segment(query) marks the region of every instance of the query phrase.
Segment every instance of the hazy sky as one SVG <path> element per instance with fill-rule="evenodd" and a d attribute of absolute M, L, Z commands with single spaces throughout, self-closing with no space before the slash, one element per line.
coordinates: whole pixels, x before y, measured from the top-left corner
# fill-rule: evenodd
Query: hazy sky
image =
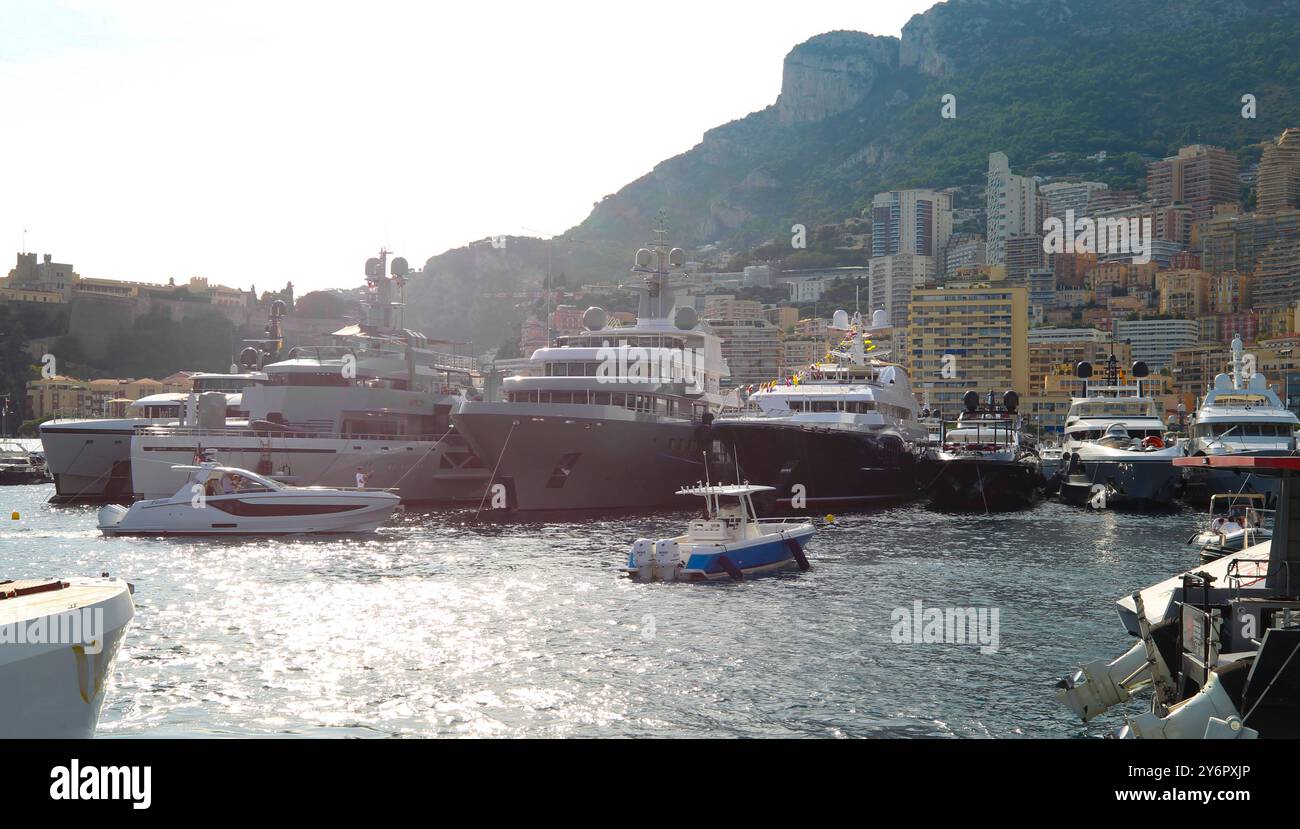
<path fill-rule="evenodd" d="M 418 267 L 429 256 L 491 234 L 554 235 L 581 221 L 596 201 L 698 142 L 705 130 L 770 105 L 779 93 L 782 61 L 789 48 L 819 32 L 842 28 L 893 35 L 931 0 L 879 3 L 860 0 L 670 0 L 407 2 L 191 2 L 187 0 L 0 0 L 0 273 L 7 271 L 27 229 L 27 248 L 73 264 L 82 275 L 149 281 L 202 275 L 220 283 L 263 290 L 292 279 L 300 289 L 357 285 L 364 261 L 384 243 Z"/>

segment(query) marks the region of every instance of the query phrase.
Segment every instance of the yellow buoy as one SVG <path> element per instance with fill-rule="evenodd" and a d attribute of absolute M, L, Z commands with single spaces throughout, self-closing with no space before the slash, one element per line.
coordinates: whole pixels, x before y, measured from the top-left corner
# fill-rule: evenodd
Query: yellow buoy
<path fill-rule="evenodd" d="M 827 514 L 825 517 L 825 521 L 828 523 L 834 523 L 835 519 L 834 514 Z"/>
<path fill-rule="evenodd" d="M 20 515 L 18 511 L 13 511 L 11 514 L 11 519 L 16 521 L 20 519 Z"/>

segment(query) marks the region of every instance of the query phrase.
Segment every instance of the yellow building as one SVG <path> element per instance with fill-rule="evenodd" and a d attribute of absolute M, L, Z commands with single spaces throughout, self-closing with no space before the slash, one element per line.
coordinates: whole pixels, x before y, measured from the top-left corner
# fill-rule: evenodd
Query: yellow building
<path fill-rule="evenodd" d="M 1028 339 L 1028 289 L 1003 283 L 951 283 L 941 288 L 914 288 L 909 306 L 910 324 L 905 352 L 899 356 L 908 367 L 918 397 L 927 393 L 931 404 L 946 412 L 957 413 L 961 408 L 961 396 L 971 388 L 982 392 L 1015 389 L 1025 396 L 1029 388 Z"/>
<path fill-rule="evenodd" d="M 34 419 L 41 419 L 49 416 L 72 417 L 81 417 L 90 399 L 91 391 L 87 382 L 60 375 L 53 377 L 30 381 L 26 385 L 27 410 Z"/>
<path fill-rule="evenodd" d="M 1159 313 L 1164 314 L 1171 314 L 1189 317 L 1197 317 L 1208 313 L 1212 304 L 1211 279 L 1208 273 L 1198 270 L 1170 270 L 1157 273 L 1156 283 L 1159 294 Z"/>
<path fill-rule="evenodd" d="M 1131 364 L 1131 345 L 1126 342 L 1114 343 L 1109 335 L 1094 329 L 1079 329 L 1081 338 L 1074 340 L 1054 339 L 1048 342 L 1036 342 L 1028 344 L 1029 376 L 1027 388 L 1029 394 L 1036 394 L 1045 391 L 1045 380 L 1048 375 L 1059 374 L 1064 370 L 1071 373 L 1080 361 L 1089 361 L 1095 364 L 1104 363 L 1113 352 L 1120 365 L 1126 366 Z"/>

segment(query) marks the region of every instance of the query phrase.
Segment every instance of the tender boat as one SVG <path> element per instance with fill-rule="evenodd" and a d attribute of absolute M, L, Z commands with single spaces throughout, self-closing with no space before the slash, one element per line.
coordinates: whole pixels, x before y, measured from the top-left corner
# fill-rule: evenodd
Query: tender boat
<path fill-rule="evenodd" d="M 1190 538 L 1188 543 L 1199 547 L 1201 560 L 1206 562 L 1215 560 L 1229 554 L 1241 552 L 1247 548 L 1271 540 L 1274 511 L 1266 508 L 1269 499 L 1264 493 L 1223 493 L 1211 496 L 1209 511 L 1201 530 Z"/>
<path fill-rule="evenodd" d="M 121 579 L 106 577 L 0 581 L 0 680 L 0 738 L 89 738 L 94 735 L 119 647 L 134 611 L 130 585 Z"/>
<path fill-rule="evenodd" d="M 1165 439 L 1165 428 L 1152 398 L 1143 394 L 1142 380 L 1148 373 L 1146 365 L 1139 361 L 1132 366 L 1134 386 L 1120 385 L 1118 364 L 1112 353 L 1106 366 L 1104 383 L 1100 386 L 1087 383 L 1092 374 L 1092 364 L 1081 361 L 1076 372 L 1086 383 L 1085 396 L 1073 400 L 1066 419 L 1064 447 L 1066 458 L 1059 491 L 1060 501 L 1096 509 L 1123 507 L 1159 507 L 1171 505 L 1179 490 L 1183 473 L 1173 467 L 1173 460 L 1183 454 L 1181 442 Z"/>
<path fill-rule="evenodd" d="M 991 392 L 986 407 L 981 408 L 980 394 L 972 389 L 962 398 L 965 409 L 955 427 L 944 433 L 941 446 L 928 452 L 923 467 L 927 476 L 926 489 L 933 506 L 940 509 L 993 511 L 1022 509 L 1033 505 L 1041 497 L 1044 485 L 1040 461 L 1032 439 L 1022 431 L 1022 419 L 1016 414 L 1020 397 L 1012 390 L 1004 394 L 1001 409 L 996 405 Z"/>
<path fill-rule="evenodd" d="M 1259 373 L 1248 374 L 1242 339 L 1237 335 L 1232 342 L 1231 374 L 1218 374 L 1194 415 L 1190 438 L 1185 447 L 1186 454 L 1192 456 L 1238 455 L 1243 456 L 1284 456 L 1293 454 L 1297 447 L 1295 432 L 1300 426 L 1300 419 L 1284 405 L 1276 392 L 1268 386 L 1265 376 Z M 1212 494 L 1225 492 L 1260 493 L 1273 500 L 1278 490 L 1278 478 L 1256 475 L 1238 469 L 1197 466 L 1184 470 L 1185 500 L 1203 505 Z"/>
<path fill-rule="evenodd" d="M 315 533 L 371 533 L 388 518 L 399 504 L 399 496 L 387 491 L 312 487 L 291 487 L 247 470 L 206 462 L 199 465 L 175 467 L 190 472 L 189 480 L 170 498 L 134 502 L 129 509 L 114 504 L 103 507 L 99 513 L 99 529 L 106 535 L 261 535 Z"/>
<path fill-rule="evenodd" d="M 700 485 L 680 489 L 677 494 L 703 497 L 705 501 L 704 517 L 690 521 L 685 535 L 653 541 L 643 538 L 633 544 L 624 571 L 638 579 L 671 581 L 678 580 L 702 581 L 730 578 L 736 580 L 797 565 L 802 572 L 810 568 L 803 550 L 814 532 L 812 522 L 799 519 L 756 519 L 752 495 L 774 491 L 772 487 L 746 484 L 730 485 Z"/>
<path fill-rule="evenodd" d="M 4 452 L 4 447 L 0 447 L 0 486 L 43 484 L 53 482 L 45 466 L 43 457 L 39 453 L 23 451 Z"/>

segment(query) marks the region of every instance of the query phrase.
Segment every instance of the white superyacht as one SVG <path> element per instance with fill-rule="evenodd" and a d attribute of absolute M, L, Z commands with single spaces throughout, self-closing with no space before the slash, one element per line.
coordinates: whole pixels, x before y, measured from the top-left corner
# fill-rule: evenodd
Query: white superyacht
<path fill-rule="evenodd" d="M 366 266 L 374 294 L 366 303 L 368 321 L 334 332 L 336 346 L 295 348 L 264 367 L 266 383 L 245 389 L 240 403 L 248 415 L 245 421 L 225 420 L 215 406 L 209 413 L 200 398 L 196 416 L 179 425 L 138 427 L 131 441 L 131 473 L 135 497 L 152 500 L 171 496 L 185 481 L 186 472 L 172 468 L 203 460 L 245 469 L 290 485 L 338 487 L 363 486 L 394 490 L 404 502 L 477 503 L 487 482 L 488 471 L 451 424 L 450 415 L 476 391 L 480 376 L 475 359 L 438 350 L 420 333 L 392 326 L 406 272 L 404 259 L 395 259 L 393 277 L 384 275 L 387 250 Z"/>
<path fill-rule="evenodd" d="M 1247 377 L 1243 344 L 1239 335 L 1233 339 L 1231 370 L 1229 374 L 1218 374 L 1193 417 L 1190 438 L 1185 447 L 1186 455 L 1199 457 L 1231 456 L 1282 456 L 1294 454 L 1297 447 L 1296 432 L 1300 425 L 1300 419 L 1283 405 L 1275 391 L 1269 387 L 1264 375 L 1256 373 Z M 1254 475 L 1249 469 L 1207 466 L 1184 468 L 1186 498 L 1204 504 L 1215 494 L 1261 494 L 1272 500 L 1280 489 L 1280 478 Z"/>

